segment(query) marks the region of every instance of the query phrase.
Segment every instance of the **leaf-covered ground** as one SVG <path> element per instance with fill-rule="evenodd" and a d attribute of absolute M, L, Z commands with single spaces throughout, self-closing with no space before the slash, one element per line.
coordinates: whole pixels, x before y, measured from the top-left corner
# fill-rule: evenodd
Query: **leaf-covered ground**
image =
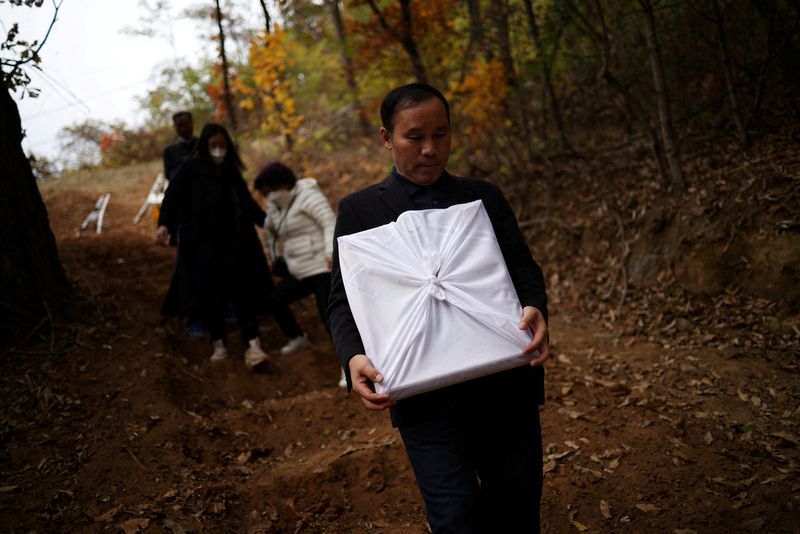
<path fill-rule="evenodd" d="M 11 532 L 426 532 L 423 508 L 399 436 L 384 413 L 370 413 L 338 387 L 338 364 L 311 299 L 293 306 L 313 341 L 313 349 L 290 356 L 274 356 L 267 372 L 252 374 L 243 366 L 238 332 L 231 333 L 231 360 L 211 364 L 207 340 L 186 337 L 179 321 L 164 321 L 158 312 L 172 269 L 174 251 L 154 245 L 152 220 L 130 223 L 158 167 L 155 163 L 44 187 L 53 230 L 69 273 L 89 300 L 71 321 L 46 322 L 7 350 L 2 359 L 0 529 Z M 543 532 L 670 532 L 675 533 L 796 532 L 800 503 L 800 382 L 798 378 L 798 324 L 774 301 L 754 299 L 735 289 L 702 299 L 676 290 L 671 279 L 638 290 L 621 267 L 632 232 L 643 231 L 622 202 L 610 206 L 620 215 L 593 244 L 569 237 L 592 222 L 587 211 L 563 209 L 578 198 L 560 201 L 562 209 L 525 228 L 548 275 L 553 301 L 551 329 L 555 355 L 547 365 L 547 402 L 542 408 L 545 472 Z M 381 176 L 385 165 L 327 160 L 309 164 L 331 199 Z M 100 192 L 112 191 L 106 230 L 98 235 L 76 231 Z M 275 354 L 283 341 L 270 319 L 260 321 L 267 347 Z M 585 247 L 583 256 L 564 252 L 577 245 Z M 535 219 L 522 204 L 519 218 Z M 798 183 L 791 170 L 788 185 Z"/>

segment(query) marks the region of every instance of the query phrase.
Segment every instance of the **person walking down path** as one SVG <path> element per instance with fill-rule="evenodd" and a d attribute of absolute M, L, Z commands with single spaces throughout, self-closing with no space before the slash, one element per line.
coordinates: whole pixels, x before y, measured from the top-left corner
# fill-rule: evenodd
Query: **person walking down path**
<path fill-rule="evenodd" d="M 335 233 L 336 238 L 391 223 L 405 211 L 440 209 L 481 199 L 490 219 L 522 309 L 518 328 L 531 331 L 534 340 L 520 352 L 531 355 L 530 364 L 395 401 L 388 394 L 376 394 L 375 387 L 384 377 L 372 364 L 356 325 L 339 264 L 338 245 L 334 247 L 331 296 L 328 314 L 335 348 L 347 373 L 348 384 L 370 410 L 390 409 L 392 422 L 399 430 L 422 495 L 431 533 L 540 533 L 540 502 L 543 478 L 541 432 L 538 405 L 544 402 L 544 374 L 542 365 L 549 355 L 546 294 L 542 270 L 532 257 L 511 208 L 499 188 L 488 182 L 454 176 L 446 171 L 452 138 L 449 105 L 442 93 L 427 84 L 411 84 L 391 90 L 381 103 L 381 141 L 392 157 L 395 166 L 382 182 L 347 196 L 340 201 Z"/>
<path fill-rule="evenodd" d="M 256 229 L 264 224 L 265 214 L 252 197 L 241 173 L 244 166 L 226 129 L 219 124 L 209 123 L 203 127 L 196 149 L 174 175 L 165 194 L 159 218 L 156 240 L 167 245 L 171 234 L 177 236 L 177 255 L 175 271 L 162 308 L 163 315 L 183 315 L 201 318 L 210 336 L 213 347 L 211 361 L 225 360 L 228 356 L 225 326 L 225 316 L 229 303 L 233 308 L 244 340 L 247 344 L 245 363 L 251 370 L 270 359 L 262 347 L 256 319 L 258 313 L 272 313 L 284 333 L 298 327 L 287 306 L 274 305 L 269 298 L 274 286 Z"/>
<path fill-rule="evenodd" d="M 173 126 L 178 138 L 164 148 L 162 157 L 164 177 L 167 183 L 178 169 L 194 150 L 197 144 L 197 139 L 194 135 L 194 124 L 191 112 L 185 110 L 174 113 L 172 117 Z M 190 337 L 199 337 L 204 335 L 204 328 L 200 319 L 191 316 L 187 317 L 186 332 Z M 177 235 L 172 234 L 170 240 L 170 245 L 175 247 Z"/>

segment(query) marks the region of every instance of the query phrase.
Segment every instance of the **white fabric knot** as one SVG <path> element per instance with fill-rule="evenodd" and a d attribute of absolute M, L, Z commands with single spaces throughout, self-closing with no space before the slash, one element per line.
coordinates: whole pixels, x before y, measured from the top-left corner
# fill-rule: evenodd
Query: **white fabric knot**
<path fill-rule="evenodd" d="M 426 281 L 429 287 L 429 294 L 438 300 L 443 301 L 446 299 L 445 292 L 440 280 L 436 275 L 430 275 Z"/>

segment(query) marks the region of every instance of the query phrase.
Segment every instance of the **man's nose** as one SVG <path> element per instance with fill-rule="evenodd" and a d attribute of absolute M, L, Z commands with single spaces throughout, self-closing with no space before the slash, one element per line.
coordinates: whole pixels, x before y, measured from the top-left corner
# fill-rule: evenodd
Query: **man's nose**
<path fill-rule="evenodd" d="M 423 156 L 436 156 L 437 152 L 436 146 L 433 140 L 426 140 L 422 146 L 421 152 Z"/>

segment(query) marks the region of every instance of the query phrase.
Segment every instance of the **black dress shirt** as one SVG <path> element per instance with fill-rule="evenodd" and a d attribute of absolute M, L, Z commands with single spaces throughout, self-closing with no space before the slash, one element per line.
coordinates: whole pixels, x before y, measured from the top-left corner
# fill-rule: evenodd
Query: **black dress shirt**
<path fill-rule="evenodd" d="M 443 209 L 452 206 L 452 178 L 446 172 L 430 186 L 423 186 L 413 183 L 407 178 L 403 176 L 393 167 L 391 172 L 399 181 L 407 192 L 416 210 L 431 209 Z"/>

